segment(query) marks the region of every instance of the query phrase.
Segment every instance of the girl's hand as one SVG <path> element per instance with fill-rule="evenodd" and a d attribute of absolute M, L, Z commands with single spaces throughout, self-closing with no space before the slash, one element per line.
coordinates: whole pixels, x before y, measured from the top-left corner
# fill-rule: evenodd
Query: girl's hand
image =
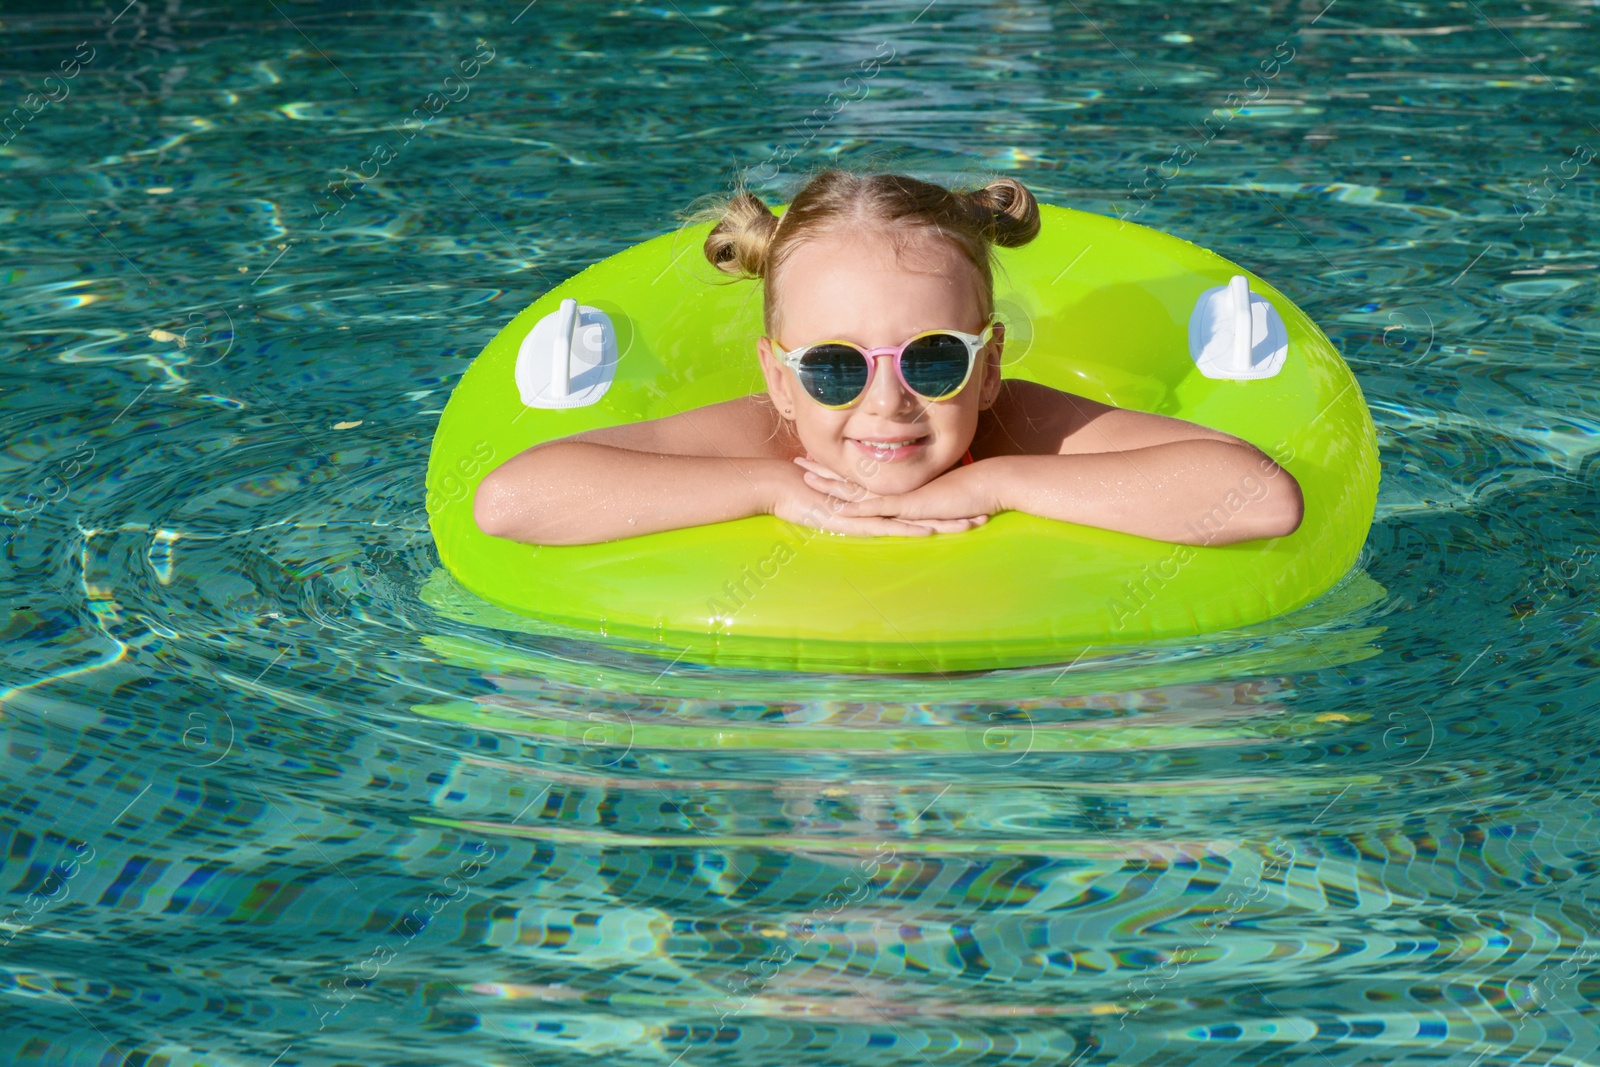
<path fill-rule="evenodd" d="M 805 482 L 813 488 L 836 498 L 841 501 L 856 501 L 874 498 L 878 495 L 854 482 L 837 474 L 829 468 L 807 457 L 798 457 L 793 461 L 806 471 Z"/>
<path fill-rule="evenodd" d="M 931 534 L 960 532 L 986 521 L 986 517 L 905 521 L 892 516 L 871 514 L 851 515 L 845 509 L 855 506 L 847 500 L 810 485 L 814 473 L 791 466 L 792 475 L 781 478 L 776 489 L 771 512 L 774 516 L 789 522 L 834 533 L 858 536 L 927 536 Z"/>
<path fill-rule="evenodd" d="M 909 523 L 934 523 L 956 521 L 968 524 L 962 528 L 983 524 L 989 516 L 1003 509 L 980 462 L 955 469 L 910 492 L 880 497 L 862 490 L 864 496 L 843 502 L 839 508 L 840 515 L 846 517 L 886 517 Z M 806 480 L 815 487 L 821 486 L 823 478 L 813 482 L 809 473 Z"/>

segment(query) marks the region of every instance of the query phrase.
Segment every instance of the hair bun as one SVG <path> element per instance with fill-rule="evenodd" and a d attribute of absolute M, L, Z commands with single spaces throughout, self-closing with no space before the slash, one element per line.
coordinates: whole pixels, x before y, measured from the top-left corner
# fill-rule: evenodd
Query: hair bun
<path fill-rule="evenodd" d="M 982 217 L 993 243 L 1005 247 L 1015 247 L 1028 243 L 1039 233 L 1041 225 L 1038 204 L 1032 193 L 1019 180 L 1003 176 L 991 182 L 984 188 L 967 194 L 968 200 L 975 212 Z"/>
<path fill-rule="evenodd" d="M 705 257 L 721 271 L 740 277 L 765 277 L 772 239 L 779 225 L 779 219 L 762 201 L 746 190 L 741 189 L 729 200 L 718 221 L 707 236 L 704 246 Z"/>

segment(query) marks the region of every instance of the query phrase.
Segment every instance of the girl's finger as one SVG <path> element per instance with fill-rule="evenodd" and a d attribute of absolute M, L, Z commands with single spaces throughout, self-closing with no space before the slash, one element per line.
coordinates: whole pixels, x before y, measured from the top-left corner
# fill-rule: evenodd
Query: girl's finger
<path fill-rule="evenodd" d="M 898 512 L 901 504 L 893 497 L 870 497 L 865 499 L 850 501 L 841 506 L 839 513 L 844 516 L 855 517 L 879 516 L 888 517 L 899 517 Z"/>
<path fill-rule="evenodd" d="M 850 484 L 836 477 L 816 473 L 808 470 L 802 477 L 807 484 L 813 487 L 825 486 L 843 488 Z"/>
<path fill-rule="evenodd" d="M 803 476 L 807 486 L 843 501 L 863 499 L 870 495 L 867 490 L 853 483 L 840 479 L 832 479 L 812 473 L 808 473 Z"/>
<path fill-rule="evenodd" d="M 889 517 L 902 522 L 934 525 L 941 532 L 951 532 L 987 522 L 988 515 L 971 516 L 927 514 L 925 509 L 918 509 L 910 514 L 903 513 L 913 509 L 907 507 L 903 498 L 879 497 L 872 499 L 841 504 L 837 514 L 848 517 Z M 958 527 L 939 525 L 951 523 L 965 524 Z"/>
<path fill-rule="evenodd" d="M 895 520 L 914 525 L 924 525 L 938 533 L 952 533 L 963 532 L 984 524 L 987 520 L 988 516 L 975 516 L 975 517 L 956 519 L 939 519 Z"/>
<path fill-rule="evenodd" d="M 831 531 L 856 536 L 886 536 L 923 537 L 932 535 L 935 531 L 923 525 L 902 522 L 892 519 L 873 517 L 862 518 L 836 518 L 830 526 Z"/>

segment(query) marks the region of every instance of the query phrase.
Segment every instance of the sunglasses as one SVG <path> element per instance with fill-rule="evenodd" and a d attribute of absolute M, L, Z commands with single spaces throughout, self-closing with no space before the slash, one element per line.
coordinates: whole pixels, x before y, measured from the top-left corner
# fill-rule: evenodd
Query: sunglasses
<path fill-rule="evenodd" d="M 899 346 L 867 349 L 846 341 L 824 341 L 786 352 L 774 341 L 774 352 L 778 360 L 789 366 L 810 398 L 829 409 L 843 409 L 855 405 L 868 390 L 875 375 L 878 356 L 893 355 L 896 374 L 907 389 L 926 401 L 943 401 L 961 392 L 972 375 L 978 352 L 989 342 L 998 323 L 993 321 L 978 335 L 945 329 L 919 333 Z"/>

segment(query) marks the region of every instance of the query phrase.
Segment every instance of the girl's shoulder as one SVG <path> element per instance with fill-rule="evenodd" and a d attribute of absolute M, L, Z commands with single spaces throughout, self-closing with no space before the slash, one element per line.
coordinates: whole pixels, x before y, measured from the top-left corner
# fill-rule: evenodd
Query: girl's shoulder
<path fill-rule="evenodd" d="M 979 458 L 1006 455 L 1055 454 L 1060 452 L 1063 442 L 1077 435 L 1093 421 L 1108 412 L 1118 410 L 1108 405 L 1037 383 L 1007 378 L 1002 384 L 994 404 L 981 413 L 972 453 Z"/>
<path fill-rule="evenodd" d="M 978 458 L 1009 455 L 1069 454 L 1121 451 L 1180 441 L 1208 439 L 1238 442 L 1238 438 L 1181 419 L 1122 408 L 1033 382 L 1006 380 L 991 408 L 982 413 L 972 452 Z"/>

